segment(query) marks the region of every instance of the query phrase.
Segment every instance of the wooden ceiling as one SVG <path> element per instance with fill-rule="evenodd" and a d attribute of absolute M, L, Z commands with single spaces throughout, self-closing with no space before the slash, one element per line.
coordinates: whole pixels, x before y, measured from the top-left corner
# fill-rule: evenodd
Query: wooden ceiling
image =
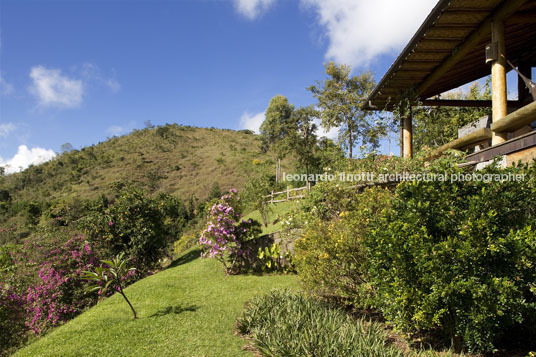
<path fill-rule="evenodd" d="M 491 27 L 489 23 L 498 14 L 505 14 L 505 29 L 506 58 L 516 65 L 521 59 L 533 65 L 536 64 L 536 0 L 440 0 L 414 36 L 375 88 L 368 99 L 367 108 L 379 110 L 389 109 L 401 93 L 413 88 L 421 100 L 436 96 L 442 93 L 478 79 L 490 74 L 490 65 L 485 63 L 485 46 L 491 42 Z"/>

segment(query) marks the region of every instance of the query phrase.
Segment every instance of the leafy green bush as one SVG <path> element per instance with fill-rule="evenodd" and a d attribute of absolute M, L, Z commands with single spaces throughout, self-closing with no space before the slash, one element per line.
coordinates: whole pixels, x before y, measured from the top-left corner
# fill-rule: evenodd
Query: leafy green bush
<path fill-rule="evenodd" d="M 351 211 L 341 211 L 338 215 L 327 221 L 316 218 L 310 218 L 308 223 L 305 227 L 301 238 L 295 242 L 295 261 L 300 279 L 306 289 L 318 295 L 331 298 L 360 307 L 365 307 L 369 304 L 372 292 L 369 281 L 363 242 L 372 218 L 388 207 L 392 194 L 388 189 L 380 188 L 371 188 L 358 195 L 352 195 Z M 349 203 L 346 207 L 351 208 Z"/>
<path fill-rule="evenodd" d="M 90 240 L 103 250 L 100 256 L 114 256 L 120 253 L 125 253 L 142 273 L 151 268 L 167 253 L 167 249 L 173 240 L 172 235 L 179 235 L 186 221 L 186 211 L 181 202 L 168 195 L 160 195 L 156 198 L 148 197 L 143 190 L 127 187 L 122 191 L 114 202 L 108 206 L 104 204 L 95 206 L 95 211 L 82 219 L 81 225 L 87 233 Z"/>
<path fill-rule="evenodd" d="M 362 320 L 355 320 L 342 310 L 331 308 L 326 304 L 311 298 L 307 298 L 299 294 L 280 290 L 272 290 L 269 294 L 255 298 L 247 305 L 245 310 L 238 320 L 237 325 L 239 332 L 250 337 L 255 345 L 264 355 L 271 356 L 397 356 L 403 356 L 402 352 L 388 345 L 387 336 L 380 325 Z"/>
<path fill-rule="evenodd" d="M 456 181 L 406 182 L 399 185 L 390 210 L 381 217 L 365 241 L 368 253 L 369 272 L 378 295 L 378 303 L 385 317 L 401 330 L 410 332 L 436 329 L 449 338 L 456 348 L 467 347 L 473 351 L 490 351 L 498 340 L 514 330 L 527 332 L 534 331 L 534 326 L 527 326 L 528 321 L 536 321 L 536 223 L 536 167 L 498 169 L 491 167 L 477 173 L 482 174 L 527 174 L 523 182 L 509 181 Z M 451 168 L 448 172 L 453 175 L 463 172 Z"/>

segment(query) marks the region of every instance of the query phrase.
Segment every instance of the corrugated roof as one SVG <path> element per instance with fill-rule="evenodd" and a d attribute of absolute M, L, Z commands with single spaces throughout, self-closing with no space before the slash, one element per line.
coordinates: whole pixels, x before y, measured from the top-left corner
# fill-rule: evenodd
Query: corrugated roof
<path fill-rule="evenodd" d="M 485 25 L 504 5 L 512 5 L 513 0 L 440 0 L 408 44 L 369 96 L 369 103 L 376 109 L 384 109 L 394 102 L 401 92 L 412 88 L 416 90 L 424 84 L 431 74 L 454 54 L 477 32 L 481 34 L 472 48 L 445 73 L 434 80 L 425 88 L 420 88 L 419 99 L 423 100 L 437 95 L 490 74 L 490 65 L 485 63 L 485 46 L 491 42 L 490 27 Z M 522 59 L 536 64 L 536 0 L 518 1 L 525 3 L 505 19 L 505 31 L 506 57 L 515 65 Z"/>

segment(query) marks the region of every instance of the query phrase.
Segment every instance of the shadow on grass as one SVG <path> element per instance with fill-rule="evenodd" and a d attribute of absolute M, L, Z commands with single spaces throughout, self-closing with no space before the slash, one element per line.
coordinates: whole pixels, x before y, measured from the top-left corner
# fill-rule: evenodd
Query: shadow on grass
<path fill-rule="evenodd" d="M 179 266 L 190 262 L 198 258 L 200 258 L 201 253 L 201 249 L 194 249 L 184 254 L 178 258 L 173 261 L 169 266 L 169 268 L 171 268 Z"/>
<path fill-rule="evenodd" d="M 174 306 L 168 306 L 164 308 L 162 308 L 158 310 L 153 314 L 147 317 L 159 317 L 164 316 L 170 314 L 180 314 L 180 313 L 189 311 L 190 312 L 196 312 L 199 307 L 195 305 L 187 306 L 183 306 L 178 305 Z"/>

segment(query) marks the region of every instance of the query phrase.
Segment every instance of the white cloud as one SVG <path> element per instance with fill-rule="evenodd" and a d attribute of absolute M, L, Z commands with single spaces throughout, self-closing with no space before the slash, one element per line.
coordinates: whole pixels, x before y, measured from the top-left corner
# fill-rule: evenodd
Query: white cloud
<path fill-rule="evenodd" d="M 320 126 L 319 135 L 321 137 L 325 137 L 334 141 L 337 141 L 338 139 L 339 133 L 339 129 L 338 127 L 334 127 L 329 130 L 325 130 L 325 128 L 321 127 Z"/>
<path fill-rule="evenodd" d="M 93 63 L 86 62 L 81 66 L 80 71 L 81 74 L 84 79 L 85 83 L 95 83 L 95 84 L 107 87 L 114 93 L 117 93 L 121 87 L 119 83 L 115 78 L 115 73 L 113 70 L 111 77 L 104 74 L 100 67 Z"/>
<path fill-rule="evenodd" d="M 126 124 L 122 125 L 113 125 L 109 127 L 106 129 L 106 133 L 113 136 L 119 136 L 127 133 L 131 131 L 135 128 L 136 128 L 136 123 L 135 121 L 131 121 Z"/>
<path fill-rule="evenodd" d="M 438 1 L 436 0 L 410 0 L 406 1 L 394 0 L 301 0 L 301 4 L 306 8 L 312 9 L 316 12 L 318 25 L 321 25 L 329 42 L 326 57 L 335 61 L 357 67 L 367 66 L 375 58 L 380 55 L 398 52 L 410 39 Z"/>
<path fill-rule="evenodd" d="M 56 154 L 53 150 L 41 148 L 37 147 L 30 149 L 25 145 L 18 146 L 18 150 L 14 157 L 6 161 L 4 161 L 0 156 L 0 167 L 4 167 L 6 174 L 9 174 L 21 171 L 27 168 L 31 165 L 36 165 L 50 160 L 54 158 Z"/>
<path fill-rule="evenodd" d="M 7 95 L 13 92 L 13 86 L 5 80 L 1 74 L 0 75 L 0 95 Z"/>
<path fill-rule="evenodd" d="M 112 126 L 111 126 L 106 129 L 106 133 L 116 136 L 126 133 L 126 129 L 123 127 L 118 125 L 114 125 Z"/>
<path fill-rule="evenodd" d="M 10 133 L 16 129 L 16 126 L 12 123 L 0 123 L 0 137 L 7 137 Z"/>
<path fill-rule="evenodd" d="M 260 131 L 260 127 L 262 123 L 265 119 L 265 112 L 261 112 L 256 114 L 253 114 L 246 112 L 244 113 L 243 113 L 240 119 L 240 129 L 244 129 L 251 130 L 258 134 Z"/>
<path fill-rule="evenodd" d="M 248 19 L 253 20 L 267 12 L 276 0 L 234 0 L 234 3 L 236 11 Z"/>
<path fill-rule="evenodd" d="M 63 75 L 59 69 L 48 69 L 42 66 L 34 66 L 29 73 L 33 83 L 29 90 L 38 100 L 40 105 L 47 107 L 73 108 L 78 106 L 82 103 L 83 89 L 83 82 L 77 79 L 73 79 Z"/>

